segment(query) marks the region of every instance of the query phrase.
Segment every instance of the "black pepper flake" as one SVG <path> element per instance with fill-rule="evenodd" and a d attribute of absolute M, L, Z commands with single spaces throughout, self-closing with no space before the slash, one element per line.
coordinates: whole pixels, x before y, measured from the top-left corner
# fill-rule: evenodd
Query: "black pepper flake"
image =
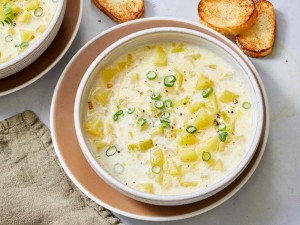
<path fill-rule="evenodd" d="M 175 93 L 178 95 L 179 95 L 179 93 Z"/>
<path fill-rule="evenodd" d="M 100 18 L 98 21 L 100 24 L 102 22 Z"/>
<path fill-rule="evenodd" d="M 117 151 L 117 153 L 120 153 L 120 151 Z"/>
<path fill-rule="evenodd" d="M 184 104 L 183 102 L 183 105 L 187 105 L 186 101 Z"/>
<path fill-rule="evenodd" d="M 159 83 L 161 83 L 160 80 Z"/>
<path fill-rule="evenodd" d="M 157 144 L 154 145 L 157 146 Z"/>
<path fill-rule="evenodd" d="M 220 118 L 220 114 L 216 114 L 217 118 Z"/>
<path fill-rule="evenodd" d="M 181 113 L 178 115 L 182 116 L 184 114 Z"/>
<path fill-rule="evenodd" d="M 142 110 L 142 112 L 145 112 L 145 110 Z"/>
<path fill-rule="evenodd" d="M 238 102 L 238 100 L 236 99 L 232 102 L 235 104 L 239 103 Z"/>
<path fill-rule="evenodd" d="M 235 113 L 233 112 L 235 111 L 231 111 L 231 114 Z"/>

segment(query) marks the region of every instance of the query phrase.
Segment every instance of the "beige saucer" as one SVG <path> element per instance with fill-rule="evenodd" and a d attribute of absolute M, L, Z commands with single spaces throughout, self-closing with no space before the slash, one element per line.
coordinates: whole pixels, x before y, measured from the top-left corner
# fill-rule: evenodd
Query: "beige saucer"
<path fill-rule="evenodd" d="M 269 120 L 268 105 L 265 92 L 260 78 L 257 72 L 249 60 L 236 46 L 221 35 L 198 24 L 182 20 L 162 18 L 151 18 L 147 19 L 141 19 L 116 26 L 99 35 L 84 46 L 75 56 L 66 68 L 61 77 L 55 91 L 52 103 L 51 112 L 51 128 L 53 141 L 55 149 L 61 164 L 68 175 L 78 188 L 97 203 L 119 214 L 137 219 L 157 221 L 166 221 L 186 218 L 203 213 L 219 205 L 224 202 L 232 196 L 243 186 L 253 173 L 262 157 L 265 148 L 268 135 L 269 125 Z M 261 138 L 259 146 L 251 162 L 239 177 L 225 189 L 217 194 L 202 201 L 187 205 L 170 207 L 150 205 L 136 201 L 125 196 L 118 192 L 108 185 L 95 173 L 86 160 L 78 144 L 75 132 L 74 123 L 74 102 L 77 89 L 81 79 L 89 66 L 96 57 L 107 47 L 115 41 L 131 33 L 148 28 L 159 27 L 180 27 L 192 29 L 208 34 L 218 39 L 223 42 L 239 54 L 256 76 L 256 79 L 261 89 L 262 94 L 264 98 L 264 123 L 263 134 Z"/>
<path fill-rule="evenodd" d="M 82 12 L 82 8 L 83 0 L 72 0 L 67 2 L 65 15 L 60 29 L 56 37 L 48 48 L 40 57 L 27 67 L 15 74 L 5 78 L 0 79 L 0 96 L 3 96 L 12 93 L 25 87 L 29 85 L 40 78 L 44 75 L 51 69 L 55 66 L 64 55 L 69 48 L 73 41 L 78 31 L 81 19 Z"/>

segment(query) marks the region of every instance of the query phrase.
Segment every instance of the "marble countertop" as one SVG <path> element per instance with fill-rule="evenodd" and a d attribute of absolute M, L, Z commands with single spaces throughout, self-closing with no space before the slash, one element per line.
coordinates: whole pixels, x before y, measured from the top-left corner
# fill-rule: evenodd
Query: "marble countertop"
<path fill-rule="evenodd" d="M 261 76 L 268 96 L 271 115 L 269 139 L 266 150 L 261 162 L 253 176 L 241 190 L 229 200 L 220 206 L 206 213 L 192 218 L 179 221 L 155 223 L 156 224 L 190 225 L 195 224 L 212 224 L 233 225 L 237 224 L 250 225 L 257 224 L 261 225 L 266 224 L 279 225 L 283 224 L 294 225 L 300 224 L 300 111 L 300 45 L 298 44 L 300 35 L 300 2 L 295 0 L 279 0 L 273 2 L 276 10 L 277 22 L 277 36 L 274 51 L 272 55 L 262 59 L 251 59 Z M 65 66 L 78 49 L 99 33 L 116 24 L 95 8 L 91 1 L 84 0 L 83 18 L 79 32 L 69 51 L 57 65 L 41 79 L 27 87 L 10 95 L 0 97 L 0 120 L 1 120 L 28 109 L 34 111 L 49 128 L 50 106 L 53 93 L 58 80 Z M 145 0 L 145 13 L 142 17 L 150 17 L 159 16 L 174 17 L 198 22 L 197 9 L 198 0 L 183 1 L 179 0 Z M 141 221 L 119 216 L 125 224 L 140 225 L 147 225 L 154 224 L 154 222 Z"/>

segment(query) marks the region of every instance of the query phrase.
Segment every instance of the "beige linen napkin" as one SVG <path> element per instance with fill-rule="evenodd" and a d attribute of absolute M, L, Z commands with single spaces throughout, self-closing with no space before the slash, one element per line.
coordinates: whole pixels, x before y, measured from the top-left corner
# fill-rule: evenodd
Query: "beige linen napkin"
<path fill-rule="evenodd" d="M 31 111 L 26 111 L 0 123 L 0 224 L 6 225 L 11 224 L 55 224 L 59 225 L 70 224 L 98 225 L 116 224 L 120 224 L 118 219 L 112 216 L 110 212 L 95 203 L 81 193 L 72 183 L 65 174 L 60 165 L 54 151 L 51 140 L 50 132 Z"/>

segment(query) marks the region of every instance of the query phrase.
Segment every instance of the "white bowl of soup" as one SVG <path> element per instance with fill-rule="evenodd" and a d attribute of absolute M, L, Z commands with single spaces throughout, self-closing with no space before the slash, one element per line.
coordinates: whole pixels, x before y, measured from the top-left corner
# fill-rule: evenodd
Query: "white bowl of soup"
<path fill-rule="evenodd" d="M 255 152 L 261 136 L 263 120 L 263 109 L 261 93 L 252 73 L 240 58 L 229 48 L 214 38 L 199 32 L 181 28 L 167 28 L 155 28 L 138 32 L 125 37 L 111 45 L 96 58 L 84 75 L 77 92 L 74 113 L 76 133 L 83 152 L 90 165 L 100 177 L 114 188 L 130 197 L 143 202 L 160 205 L 176 205 L 192 203 L 206 198 L 220 191 L 232 182 L 245 168 Z"/>
<path fill-rule="evenodd" d="M 63 21 L 66 5 L 66 0 L 19 0 L 15 1 L 9 0 L 0 0 L 0 75 L 0 79 L 13 74 L 23 69 L 39 57 L 49 46 L 57 34 Z"/>

